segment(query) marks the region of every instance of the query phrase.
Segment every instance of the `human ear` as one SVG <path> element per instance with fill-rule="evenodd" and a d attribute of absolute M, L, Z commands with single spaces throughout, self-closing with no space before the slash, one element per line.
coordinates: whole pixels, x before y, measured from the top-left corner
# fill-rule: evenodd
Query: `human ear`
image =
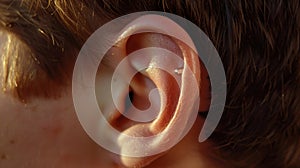
<path fill-rule="evenodd" d="M 197 116 L 199 105 L 199 96 L 200 70 L 199 57 L 188 34 L 178 25 L 170 19 L 162 16 L 154 15 L 145 15 L 133 21 L 123 29 L 114 48 L 108 51 L 107 57 L 112 57 L 113 59 L 108 67 L 101 70 L 106 71 L 106 78 L 101 78 L 101 72 L 100 72 L 98 84 L 99 88 L 97 92 L 99 101 L 102 107 L 111 111 L 106 113 L 110 123 L 116 129 L 122 133 L 118 138 L 118 142 L 120 147 L 121 159 L 122 164 L 129 167 L 137 166 L 141 167 L 150 163 L 181 140 L 186 134 L 192 126 Z M 132 101 L 129 106 L 127 102 L 129 92 Z M 132 139 L 132 137 L 140 138 L 142 141 Z M 102 95 L 109 95 L 111 90 L 111 98 Z M 143 153 L 149 153 L 146 155 L 140 155 Z M 107 87 L 102 87 L 105 85 L 111 85 Z"/>
<path fill-rule="evenodd" d="M 132 21 L 131 14 L 128 21 L 126 16 L 112 21 L 104 25 L 92 34 L 81 49 L 75 64 L 72 81 L 72 94 L 75 110 L 79 120 L 86 132 L 97 144 L 111 152 L 119 154 L 119 162 L 128 167 L 141 167 L 148 164 L 177 144 L 191 129 L 198 115 L 199 103 L 199 90 L 201 78 L 201 69 L 199 63 L 199 56 L 196 51 L 194 44 L 187 32 L 172 19 L 162 15 L 137 13 Z M 206 45 L 207 37 L 203 41 Z"/>

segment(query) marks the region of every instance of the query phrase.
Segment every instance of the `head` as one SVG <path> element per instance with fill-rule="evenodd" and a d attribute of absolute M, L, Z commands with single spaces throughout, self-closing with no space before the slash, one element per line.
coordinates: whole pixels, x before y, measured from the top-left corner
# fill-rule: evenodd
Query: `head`
<path fill-rule="evenodd" d="M 181 0 L 171 1 L 142 1 L 100 0 L 29 0 L 15 1 L 5 0 L 0 3 L 0 69 L 0 77 L 2 90 L 0 94 L 0 160 L 3 167 L 13 167 L 24 165 L 31 167 L 38 167 L 46 165 L 80 167 L 149 166 L 181 166 L 191 163 L 190 167 L 298 167 L 300 163 L 300 102 L 299 98 L 300 66 L 300 43 L 300 21 L 299 4 L 297 0 L 288 1 L 264 2 L 259 1 L 239 2 L 228 0 L 218 2 Z M 98 71 L 95 84 L 98 103 L 109 111 L 115 111 L 114 107 L 109 106 L 111 100 L 107 94 L 108 82 L 116 65 L 129 54 L 140 49 L 150 47 L 158 47 L 170 50 L 183 58 L 196 76 L 202 102 L 199 107 L 199 114 L 192 128 L 182 141 L 169 150 L 153 156 L 132 158 L 114 154 L 100 147 L 85 133 L 76 115 L 72 99 L 72 76 L 75 62 L 81 48 L 92 33 L 106 23 L 118 17 L 138 11 L 163 11 L 183 17 L 197 25 L 210 39 L 218 51 L 225 69 L 227 81 L 227 97 L 223 115 L 218 126 L 210 138 L 205 143 L 198 143 L 197 137 L 205 120 L 210 103 L 209 78 L 202 62 L 191 49 L 177 39 L 158 33 L 145 33 L 133 35 L 119 42 L 105 54 L 106 60 Z M 177 104 L 190 105 L 194 104 L 194 100 L 180 98 L 188 95 L 186 90 L 181 92 L 175 84 L 175 80 L 162 71 L 152 70 L 156 72 L 140 73 L 133 78 L 131 96 L 136 107 L 146 109 L 149 105 L 148 90 L 155 86 L 166 92 L 167 110 L 160 112 L 160 118 L 154 124 L 144 125 L 128 120 L 117 112 L 110 119 L 110 124 L 120 131 L 135 135 L 143 136 L 152 135 L 168 128 L 175 130 L 184 124 L 177 122 L 170 124 L 174 115 L 185 117 L 186 113 L 176 110 Z M 189 86 L 190 82 L 186 79 L 181 79 L 184 85 Z M 159 22 L 149 19 L 148 21 L 159 27 Z M 133 23 L 138 27 L 146 23 L 141 21 Z M 131 59 L 132 64 L 138 64 L 140 60 Z M 174 27 L 165 27 L 166 31 L 173 31 Z M 185 34 L 183 28 L 178 31 L 174 33 Z M 164 144 L 158 142 L 154 148 Z M 171 133 L 168 138 L 175 137 Z"/>

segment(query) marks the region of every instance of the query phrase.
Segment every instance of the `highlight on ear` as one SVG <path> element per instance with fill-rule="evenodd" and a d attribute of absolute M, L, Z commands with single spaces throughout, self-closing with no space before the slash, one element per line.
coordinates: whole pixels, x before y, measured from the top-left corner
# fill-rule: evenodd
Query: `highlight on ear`
<path fill-rule="evenodd" d="M 130 167 L 141 167 L 150 163 L 165 152 L 177 144 L 189 131 L 197 118 L 199 107 L 205 107 L 200 105 L 201 73 L 199 58 L 202 53 L 198 54 L 197 49 L 193 41 L 182 25 L 187 25 L 192 23 L 180 24 L 174 21 L 185 19 L 170 14 L 168 18 L 165 13 L 156 14 L 144 12 L 118 18 L 106 24 L 96 31 L 86 42 L 80 52 L 75 65 L 72 86 L 74 104 L 79 121 L 89 136 L 102 147 L 112 152 L 120 155 L 120 164 Z M 220 113 L 216 112 L 212 116 L 217 120 L 210 120 L 204 126 L 214 129 Z M 215 52 L 212 47 L 205 47 L 202 52 L 211 54 Z M 222 102 L 214 107 L 222 106 Z M 210 132 L 205 132 L 208 137 Z"/>

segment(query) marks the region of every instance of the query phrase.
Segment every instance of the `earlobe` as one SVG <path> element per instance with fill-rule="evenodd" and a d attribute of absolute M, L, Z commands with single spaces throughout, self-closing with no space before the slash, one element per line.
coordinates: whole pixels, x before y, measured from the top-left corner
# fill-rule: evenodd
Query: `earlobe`
<path fill-rule="evenodd" d="M 132 69 L 141 74 L 135 79 L 124 80 L 125 83 L 130 83 L 131 90 L 142 100 L 148 99 L 149 94 L 145 94 L 144 90 L 149 90 L 145 84 L 138 82 L 146 78 L 154 84 L 159 97 L 160 103 L 152 102 L 153 108 L 149 107 L 148 111 L 134 108 L 131 115 L 129 114 L 122 124 L 131 125 L 125 129 L 120 129 L 123 133 L 118 140 L 122 154 L 121 159 L 123 164 L 130 167 L 137 166 L 142 166 L 148 164 L 165 151 L 169 149 L 181 140 L 186 134 L 192 126 L 197 116 L 199 104 L 199 92 L 200 72 L 199 59 L 196 51 L 186 44 L 190 42 L 187 34 L 181 27 L 166 17 L 156 16 L 144 16 L 144 19 L 139 18 L 133 22 L 134 28 L 127 27 L 122 35 L 129 38 L 120 40 L 119 49 L 123 51 L 125 61 L 124 66 Z M 147 116 L 150 112 L 157 114 L 155 118 L 145 123 L 138 121 L 141 115 Z M 125 116 L 119 114 L 115 119 L 114 123 Z M 127 76 L 128 74 L 121 75 L 123 70 L 115 70 L 121 73 L 115 77 Z M 172 25 L 177 25 L 169 31 L 170 27 L 163 24 Z M 186 41 L 180 41 L 177 37 L 184 39 Z M 142 153 L 148 153 L 146 157 Z M 113 97 L 118 99 L 118 95 Z M 137 137 L 137 139 L 132 139 L 132 137 Z M 134 107 L 135 102 L 131 103 Z M 133 117 L 134 122 L 130 121 Z M 151 104 L 151 95 L 149 100 Z M 124 95 L 122 99 L 124 102 Z"/>

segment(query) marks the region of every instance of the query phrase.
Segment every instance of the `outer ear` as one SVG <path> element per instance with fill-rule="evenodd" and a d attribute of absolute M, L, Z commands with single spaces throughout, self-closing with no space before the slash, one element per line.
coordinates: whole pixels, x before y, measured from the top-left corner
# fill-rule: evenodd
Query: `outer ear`
<path fill-rule="evenodd" d="M 145 15 L 135 20 L 122 30 L 117 47 L 112 55 L 118 54 L 114 61 L 118 62 L 118 66 L 114 65 L 116 69 L 112 75 L 112 97 L 118 110 L 114 117 L 110 117 L 110 123 L 123 133 L 118 140 L 122 156 L 121 159 L 122 164 L 129 167 L 141 167 L 148 164 L 164 152 L 179 142 L 186 134 L 192 126 L 197 116 L 199 105 L 199 100 L 200 66 L 199 59 L 191 39 L 184 29 L 171 20 L 165 17 L 156 15 Z M 130 83 L 132 104 L 125 108 L 126 98 L 129 83 Z"/>
<path fill-rule="evenodd" d="M 159 154 L 169 149 L 180 141 L 186 134 L 192 126 L 198 114 L 199 96 L 199 87 L 200 79 L 206 78 L 200 72 L 198 56 L 192 41 L 187 32 L 170 19 L 162 16 L 142 12 L 118 18 L 104 25 L 91 35 L 80 51 L 75 64 L 72 81 L 72 89 L 74 105 L 79 121 L 89 136 L 98 144 L 109 151 L 121 155 L 121 160 L 124 165 L 135 167 L 146 165 L 152 161 Z M 200 52 L 200 56 L 208 69 L 211 81 L 211 106 L 199 137 L 200 143 L 208 138 L 216 127 L 221 117 L 226 98 L 226 79 L 223 66 L 216 50 L 207 36 L 195 25 L 184 22 L 179 24 L 186 28 L 191 33 L 196 32 L 193 36 L 202 39 L 195 41 Z M 126 109 L 126 95 L 130 84 L 135 96 L 132 107 Z M 104 54 L 108 56 L 107 66 L 99 66 Z M 105 69 L 104 73 L 96 78 L 98 69 Z M 149 96 L 150 103 L 147 97 L 149 90 L 158 87 Z M 207 110 L 207 107 L 200 107 L 201 110 Z M 122 103 L 123 107 L 115 109 Z M 139 110 L 136 106 L 147 110 Z M 173 57 L 175 52 L 179 57 Z M 140 72 L 135 77 L 134 72 Z M 127 118 L 119 113 L 126 114 Z M 114 67 L 117 73 L 110 67 Z M 94 87 L 99 85 L 98 90 Z M 97 100 L 96 91 L 99 95 Z M 132 21 L 133 17 L 138 19 Z M 101 82 L 96 83 L 96 79 Z M 201 90 L 203 85 L 201 80 Z M 124 29 L 124 23 L 127 25 Z M 176 20 L 181 18 L 175 17 Z M 176 58 L 181 58 L 181 61 Z"/>
<path fill-rule="evenodd" d="M 105 149 L 121 155 L 120 160 L 123 165 L 130 167 L 141 167 L 148 164 L 160 155 L 178 143 L 188 132 L 192 127 L 198 115 L 199 101 L 200 68 L 198 55 L 191 39 L 184 29 L 167 17 L 149 14 L 141 16 L 130 23 L 124 28 L 115 28 L 119 26 L 104 25 L 89 38 L 81 50 L 75 64 L 72 83 L 72 90 L 75 109 L 82 126 L 90 137 Z M 110 62 L 106 62 L 108 66 L 98 66 L 104 52 Z M 128 87 L 131 87 L 132 104 L 126 106 L 126 96 L 129 92 Z M 111 44 L 105 45 L 100 41 L 107 38 L 115 44 L 111 49 Z M 111 24 L 119 25 L 117 20 Z M 99 76 L 95 79 L 99 67 Z"/>

